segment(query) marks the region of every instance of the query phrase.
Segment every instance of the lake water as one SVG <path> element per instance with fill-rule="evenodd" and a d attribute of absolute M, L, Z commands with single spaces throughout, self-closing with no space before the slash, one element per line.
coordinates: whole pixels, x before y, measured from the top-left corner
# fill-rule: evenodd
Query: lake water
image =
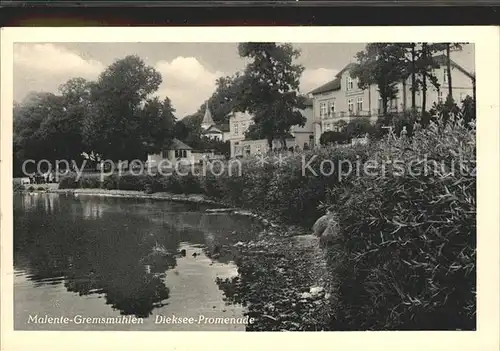
<path fill-rule="evenodd" d="M 66 194 L 42 193 L 38 194 L 15 194 L 14 200 L 14 328 L 18 330 L 245 330 L 245 325 L 240 323 L 245 311 L 242 306 L 226 304 L 216 282 L 216 277 L 225 278 L 237 275 L 237 269 L 230 254 L 218 255 L 220 247 L 227 247 L 238 241 L 251 240 L 262 228 L 253 219 L 237 215 L 205 213 L 207 206 L 152 200 L 116 198 Z M 181 323 L 178 318 L 194 318 Z"/>

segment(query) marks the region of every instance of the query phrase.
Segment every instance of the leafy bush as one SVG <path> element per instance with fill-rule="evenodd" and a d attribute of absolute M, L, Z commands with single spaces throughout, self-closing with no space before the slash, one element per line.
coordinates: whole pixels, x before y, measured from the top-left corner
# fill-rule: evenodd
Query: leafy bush
<path fill-rule="evenodd" d="M 79 183 L 76 180 L 77 176 L 76 173 L 70 173 L 70 174 L 63 176 L 59 182 L 59 189 L 74 189 L 79 187 Z"/>
<path fill-rule="evenodd" d="M 148 193 L 163 192 L 168 192 L 178 194 L 189 194 L 202 193 L 200 179 L 191 173 L 183 174 L 185 173 L 179 174 L 177 172 L 167 175 L 144 175 L 124 174 L 120 176 L 115 174 L 105 177 L 102 184 L 102 188 L 110 190 L 116 189 L 123 190 L 144 191 Z"/>
<path fill-rule="evenodd" d="M 104 178 L 102 183 L 101 185 L 103 189 L 111 190 L 118 189 L 119 189 L 119 178 L 115 173 Z"/>
<path fill-rule="evenodd" d="M 88 188 L 101 188 L 100 175 L 98 174 L 84 174 L 77 180 L 77 173 L 71 173 L 61 178 L 59 182 L 59 189 L 65 189 Z"/>
<path fill-rule="evenodd" d="M 330 202 L 339 217 L 340 231 L 338 240 L 329 250 L 333 275 L 339 282 L 338 310 L 332 326 L 333 330 L 355 330 L 376 329 L 401 330 L 424 329 L 437 330 L 476 329 L 476 217 L 475 130 L 461 125 L 443 127 L 432 124 L 426 129 L 417 129 L 411 142 L 404 140 L 381 142 L 370 158 L 380 161 L 390 159 L 392 164 L 385 163 L 385 176 L 364 175 L 350 179 L 348 186 L 331 190 L 333 197 L 348 188 L 351 195 L 347 202 Z M 413 166 L 402 173 L 396 164 L 404 164 Z M 382 173 L 381 162 L 376 170 Z M 463 160 L 474 161 L 467 164 Z"/>
<path fill-rule="evenodd" d="M 348 137 L 345 133 L 338 131 L 325 131 L 320 137 L 320 144 L 323 145 L 328 145 L 337 143 L 340 144 L 345 144 L 349 142 L 349 138 Z"/>
<path fill-rule="evenodd" d="M 339 166 L 342 161 L 349 160 L 353 163 L 367 156 L 369 148 L 363 144 L 355 147 L 344 148 L 332 147 L 286 156 L 285 161 L 282 165 L 278 164 L 278 155 L 269 155 L 265 164 L 261 164 L 257 158 L 249 157 L 241 160 L 241 174 L 238 174 L 238 168 L 233 166 L 233 174 L 229 175 L 228 166 L 220 176 L 213 175 L 220 170 L 208 171 L 207 176 L 199 178 L 201 190 L 207 195 L 214 197 L 234 206 L 240 206 L 289 223 L 310 226 L 320 214 L 319 206 L 326 198 L 328 188 L 339 185 L 354 175 L 350 174 L 339 178 Z M 328 163 L 334 164 L 331 174 L 322 174 L 320 170 L 323 160 L 328 164 L 324 168 L 324 172 L 330 172 Z"/>
<path fill-rule="evenodd" d="M 99 188 L 101 187 L 100 176 L 96 174 L 94 175 L 86 175 L 82 176 L 79 182 L 79 187 L 82 188 L 88 188 L 92 189 Z"/>
<path fill-rule="evenodd" d="M 147 180 L 146 176 L 142 175 L 136 175 L 127 173 L 120 176 L 115 176 L 110 182 L 110 184 L 116 184 L 118 190 L 124 190 L 141 191 L 145 189 L 146 180 Z"/>

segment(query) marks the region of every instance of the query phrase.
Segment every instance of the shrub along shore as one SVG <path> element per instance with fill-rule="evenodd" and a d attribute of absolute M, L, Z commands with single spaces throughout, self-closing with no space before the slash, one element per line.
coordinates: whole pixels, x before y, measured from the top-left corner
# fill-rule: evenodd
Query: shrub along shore
<path fill-rule="evenodd" d="M 327 330 L 397 330 L 430 329 L 437 330 L 476 329 L 476 222 L 475 129 L 457 125 L 441 128 L 433 124 L 427 128 L 414 130 L 411 139 L 406 137 L 350 147 L 323 148 L 289 156 L 280 164 L 271 160 L 262 165 L 256 157 L 242 160 L 242 175 L 233 175 L 215 170 L 203 176 L 192 174 L 181 176 L 175 173 L 166 177 L 159 176 L 113 175 L 106 177 L 102 183 L 96 178 L 84 177 L 76 183 L 74 175 L 61 180 L 60 189 L 83 188 L 95 188 L 143 191 L 147 193 L 201 194 L 219 203 L 250 210 L 272 220 L 309 228 L 328 206 L 334 209 L 339 219 L 340 229 L 337 239 L 327 250 L 331 274 L 338 287 L 335 310 Z"/>

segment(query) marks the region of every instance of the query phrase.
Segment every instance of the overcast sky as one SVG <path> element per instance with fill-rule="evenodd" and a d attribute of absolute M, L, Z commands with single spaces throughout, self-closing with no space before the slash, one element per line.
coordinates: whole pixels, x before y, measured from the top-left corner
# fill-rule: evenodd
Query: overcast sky
<path fill-rule="evenodd" d="M 19 102 L 31 91 L 57 92 L 58 86 L 73 77 L 81 77 L 94 80 L 112 62 L 131 54 L 139 55 L 148 65 L 154 66 L 162 75 L 163 81 L 157 94 L 161 97 L 169 96 L 174 106 L 177 117 L 181 118 L 196 111 L 200 105 L 214 92 L 216 78 L 225 75 L 231 75 L 245 67 L 245 61 L 238 56 L 237 43 L 72 43 L 19 43 L 14 45 L 14 99 Z M 365 44 L 292 44 L 303 52 L 297 62 L 306 67 L 301 79 L 301 92 L 306 93 L 328 81 L 349 62 L 353 62 L 354 55 L 363 48 Z M 453 59 L 469 71 L 474 71 L 474 45 L 467 45 L 462 52 L 452 54 Z"/>

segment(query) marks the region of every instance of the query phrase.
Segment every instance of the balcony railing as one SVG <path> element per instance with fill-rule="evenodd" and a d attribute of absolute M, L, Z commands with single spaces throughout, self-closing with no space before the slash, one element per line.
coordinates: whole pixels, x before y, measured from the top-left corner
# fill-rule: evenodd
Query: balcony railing
<path fill-rule="evenodd" d="M 369 111 L 339 111 L 337 112 L 332 112 L 328 114 L 320 115 L 320 120 L 330 119 L 335 118 L 339 118 L 360 117 L 369 117 L 373 114 Z"/>

